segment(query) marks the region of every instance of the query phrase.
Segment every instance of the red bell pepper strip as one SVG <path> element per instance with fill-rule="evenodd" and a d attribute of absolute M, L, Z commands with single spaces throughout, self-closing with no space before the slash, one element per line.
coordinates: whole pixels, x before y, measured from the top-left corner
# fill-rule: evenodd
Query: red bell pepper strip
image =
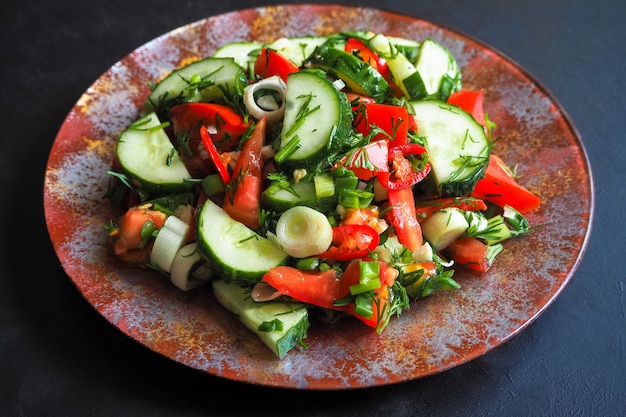
<path fill-rule="evenodd" d="M 275 75 L 279 76 L 284 82 L 287 82 L 287 78 L 289 74 L 299 71 L 298 66 L 287 58 L 276 51 L 268 48 L 262 48 L 260 53 L 257 57 L 254 66 L 254 71 L 256 75 L 262 78 L 268 78 Z"/>
<path fill-rule="evenodd" d="M 212 134 L 212 138 L 220 152 L 224 152 L 234 150 L 237 146 L 241 137 L 246 131 L 250 125 L 250 122 L 245 120 L 244 117 L 236 112 L 231 108 L 225 105 L 213 103 L 185 103 L 174 106 L 170 110 L 171 120 L 174 133 L 181 131 L 190 134 L 189 143 L 189 147 L 193 150 L 197 149 L 200 139 L 195 133 L 201 125 L 210 126 L 215 126 L 216 133 Z"/>
<path fill-rule="evenodd" d="M 533 210 L 539 207 L 542 199 L 518 183 L 505 163 L 497 155 L 491 154 L 489 164 L 485 173 L 485 177 L 478 181 L 472 195 L 474 197 L 490 201 L 502 207 L 507 204 L 523 214 Z"/>
<path fill-rule="evenodd" d="M 416 214 L 419 222 L 424 220 L 429 216 L 438 211 L 449 207 L 458 208 L 465 211 L 483 211 L 487 209 L 487 206 L 484 200 L 471 197 L 460 197 L 456 198 L 442 198 L 418 202 L 416 206 Z"/>
<path fill-rule="evenodd" d="M 427 162 L 419 172 L 405 156 L 410 155 L 423 155 L 426 151 L 422 146 L 417 144 L 407 144 L 395 146 L 389 149 L 389 162 L 393 168 L 390 172 L 381 172 L 377 177 L 382 186 L 389 190 L 397 190 L 411 187 L 424 179 L 431 172 L 431 165 Z"/>
<path fill-rule="evenodd" d="M 371 226 L 364 224 L 347 225 L 337 226 L 333 228 L 333 235 L 331 247 L 326 251 L 318 255 L 319 258 L 340 261 L 346 261 L 368 257 L 371 252 L 377 247 L 380 241 L 379 235 Z"/>
<path fill-rule="evenodd" d="M 471 114 L 476 121 L 486 127 L 486 121 L 484 112 L 483 97 L 483 89 L 478 90 L 462 90 L 452 93 L 448 98 L 447 102 L 457 106 Z"/>
<path fill-rule="evenodd" d="M 345 296 L 348 292 L 341 294 L 341 282 L 337 277 L 336 270 L 332 269 L 324 272 L 316 271 L 305 271 L 289 266 L 278 266 L 265 273 L 261 279 L 281 293 L 302 302 L 325 308 L 343 310 L 347 307 L 338 307 L 334 306 L 335 301 Z"/>
<path fill-rule="evenodd" d="M 391 79 L 391 75 L 389 67 L 385 59 L 373 51 L 362 42 L 356 38 L 349 38 L 346 42 L 344 50 L 356 56 L 364 62 L 370 65 L 382 75 L 386 80 Z"/>
<path fill-rule="evenodd" d="M 409 122 L 410 122 L 408 110 L 402 107 L 388 104 L 373 103 L 364 105 L 364 110 L 359 110 L 360 114 L 355 117 L 355 130 L 365 136 L 371 132 L 371 126 L 374 125 L 386 133 L 380 133 L 373 138 L 373 140 L 388 139 L 390 147 L 406 144 L 408 139 Z"/>
<path fill-rule="evenodd" d="M 262 173 L 264 161 L 262 150 L 265 138 L 266 128 L 266 117 L 257 121 L 253 131 L 244 144 L 235 164 L 232 178 L 227 187 L 222 208 L 233 218 L 253 229 L 257 229 L 259 225 L 259 216 L 262 187 Z"/>
<path fill-rule="evenodd" d="M 411 188 L 405 188 L 398 190 L 388 190 L 388 196 L 389 210 L 387 215 L 388 219 L 393 226 L 397 235 L 399 241 L 411 251 L 417 251 L 421 246 L 423 242 L 421 227 L 416 217 L 416 213 L 414 196 Z"/>
<path fill-rule="evenodd" d="M 215 144 L 211 138 L 205 125 L 200 126 L 200 136 L 209 156 L 220 176 L 225 185 L 230 182 L 230 174 L 226 166 L 222 161 L 218 150 Z"/>

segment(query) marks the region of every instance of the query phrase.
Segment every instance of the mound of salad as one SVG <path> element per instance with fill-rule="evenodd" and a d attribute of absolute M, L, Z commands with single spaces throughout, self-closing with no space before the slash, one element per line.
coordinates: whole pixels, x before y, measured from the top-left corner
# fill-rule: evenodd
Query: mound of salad
<path fill-rule="evenodd" d="M 224 45 L 212 55 L 177 68 L 153 84 L 141 116 L 118 137 L 107 197 L 124 212 L 106 226 L 111 249 L 121 263 L 158 270 L 182 291 L 209 287 L 218 302 L 233 313 L 280 358 L 296 346 L 305 347 L 307 332 L 314 318 L 318 325 L 355 318 L 378 333 L 417 300 L 439 291 L 460 289 L 453 273 L 461 268 L 484 274 L 493 264 L 505 240 L 533 231 L 524 214 L 538 208 L 542 199 L 518 183 L 516 174 L 495 152 L 494 124 L 483 110 L 484 90 L 463 89 L 461 69 L 448 49 L 432 39 L 414 40 L 365 31 L 347 31 L 325 36 L 281 38 L 269 43 L 240 41 Z"/>

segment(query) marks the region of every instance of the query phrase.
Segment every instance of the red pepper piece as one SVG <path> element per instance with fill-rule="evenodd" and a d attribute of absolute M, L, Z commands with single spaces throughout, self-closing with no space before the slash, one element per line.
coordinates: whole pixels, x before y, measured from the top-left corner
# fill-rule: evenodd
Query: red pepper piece
<path fill-rule="evenodd" d="M 268 78 L 277 75 L 285 82 L 287 82 L 287 78 L 289 74 L 299 71 L 298 66 L 286 57 L 271 49 L 263 48 L 257 57 L 254 66 L 254 71 L 256 75 L 262 78 Z"/>

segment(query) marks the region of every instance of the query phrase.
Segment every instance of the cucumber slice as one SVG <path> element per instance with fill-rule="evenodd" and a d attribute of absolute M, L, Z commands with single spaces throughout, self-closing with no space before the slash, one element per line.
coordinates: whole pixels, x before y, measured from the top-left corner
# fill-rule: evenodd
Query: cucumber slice
<path fill-rule="evenodd" d="M 230 281 L 246 285 L 252 285 L 259 281 L 266 271 L 285 262 L 288 255 L 267 239 L 257 234 L 243 224 L 233 219 L 220 207 L 208 199 L 203 205 L 198 216 L 197 224 L 198 250 L 215 273 Z"/>
<path fill-rule="evenodd" d="M 451 93 L 461 88 L 461 71 L 455 59 L 445 47 L 429 38 L 424 40 L 420 47 L 415 66 L 421 77 L 424 83 L 427 96 L 434 97 L 446 101 Z"/>
<path fill-rule="evenodd" d="M 173 105 L 185 102 L 209 102 L 221 100 L 224 96 L 224 92 L 242 91 L 247 83 L 243 68 L 235 62 L 234 58 L 221 58 L 209 57 L 175 70 L 157 84 L 148 98 L 148 102 L 158 114 L 162 114 Z"/>
<path fill-rule="evenodd" d="M 212 56 L 214 58 L 231 58 L 244 69 L 249 70 L 254 63 L 256 56 L 254 53 L 262 48 L 262 44 L 258 42 L 253 42 L 240 41 L 236 42 L 232 42 L 225 45 L 216 50 Z"/>
<path fill-rule="evenodd" d="M 192 189 L 193 184 L 187 180 L 192 177 L 180 158 L 163 128 L 157 116 L 154 112 L 135 122 L 121 134 L 116 146 L 116 154 L 121 165 L 126 174 L 130 177 L 137 190 L 146 195 L 162 195 L 188 191 Z"/>
<path fill-rule="evenodd" d="M 425 147 L 427 151 L 432 168 L 432 173 L 440 196 L 462 196 L 472 192 L 478 180 L 483 177 L 488 164 L 491 146 L 486 136 L 483 126 L 476 122 L 472 116 L 458 107 L 438 100 L 424 100 L 410 102 L 415 111 L 415 117 L 419 127 L 416 135 L 426 137 Z"/>
<path fill-rule="evenodd" d="M 274 50 L 292 61 L 298 66 L 302 66 L 305 60 L 310 56 L 317 46 L 324 44 L 328 39 L 328 37 L 322 36 L 301 36 L 303 37 L 280 38 L 271 43 L 266 45 L 266 47 Z"/>
<path fill-rule="evenodd" d="M 243 288 L 233 283 L 229 283 L 222 279 L 212 280 L 212 285 L 215 297 L 225 308 L 236 315 L 245 326 L 253 332 L 281 359 L 290 350 L 307 337 L 307 332 L 310 324 L 306 307 L 302 304 L 273 302 L 266 302 L 258 303 L 251 299 L 249 289 Z M 260 326 L 270 323 L 279 324 L 278 328 L 268 331 L 260 330 Z"/>
<path fill-rule="evenodd" d="M 346 86 L 353 92 L 371 97 L 377 102 L 383 102 L 389 89 L 389 85 L 382 75 L 370 65 L 354 55 L 339 49 L 323 45 L 315 49 L 315 50 L 308 60 L 313 66 L 332 73 L 345 82 Z"/>
<path fill-rule="evenodd" d="M 413 100 L 422 98 L 427 95 L 427 91 L 420 74 L 412 63 L 404 54 L 400 53 L 396 47 L 389 38 L 381 34 L 377 34 L 370 40 L 370 44 L 375 51 L 379 53 L 386 59 L 391 73 L 396 83 L 406 97 Z"/>
<path fill-rule="evenodd" d="M 317 210 L 321 212 L 326 212 L 330 211 L 336 207 L 338 203 L 338 199 L 336 194 L 332 196 L 318 198 L 316 194 L 315 184 L 312 182 L 301 182 L 296 183 L 294 182 L 287 188 L 268 187 L 262 194 L 262 202 L 264 208 L 278 213 L 282 213 L 292 207 L 299 206 L 306 206 Z"/>
<path fill-rule="evenodd" d="M 286 107 L 280 139 L 280 146 L 281 150 L 289 145 L 291 141 L 296 140 L 300 144 L 298 148 L 287 156 L 284 162 L 294 167 L 303 167 L 310 166 L 327 157 L 330 151 L 340 149 L 345 145 L 351 135 L 352 125 L 351 108 L 346 96 L 343 92 L 338 91 L 328 79 L 313 71 L 299 71 L 288 76 L 285 101 Z"/>
<path fill-rule="evenodd" d="M 431 215 L 422 222 L 421 227 L 422 233 L 424 237 L 437 252 L 449 246 L 455 240 L 463 236 L 470 226 L 461 210 L 454 208 L 447 208 L 436 212 Z"/>

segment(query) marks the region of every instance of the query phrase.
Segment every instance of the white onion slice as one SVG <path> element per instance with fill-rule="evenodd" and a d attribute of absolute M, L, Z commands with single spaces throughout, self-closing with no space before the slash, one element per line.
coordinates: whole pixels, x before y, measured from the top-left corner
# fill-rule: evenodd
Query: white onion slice
<path fill-rule="evenodd" d="M 269 123 L 282 119 L 285 109 L 285 103 L 286 85 L 282 79 L 278 76 L 272 76 L 245 87 L 243 100 L 248 111 L 254 118 L 259 119 L 265 117 Z M 263 90 L 269 90 L 278 93 L 280 100 L 280 104 L 269 94 L 263 95 L 255 99 L 255 94 Z"/>

